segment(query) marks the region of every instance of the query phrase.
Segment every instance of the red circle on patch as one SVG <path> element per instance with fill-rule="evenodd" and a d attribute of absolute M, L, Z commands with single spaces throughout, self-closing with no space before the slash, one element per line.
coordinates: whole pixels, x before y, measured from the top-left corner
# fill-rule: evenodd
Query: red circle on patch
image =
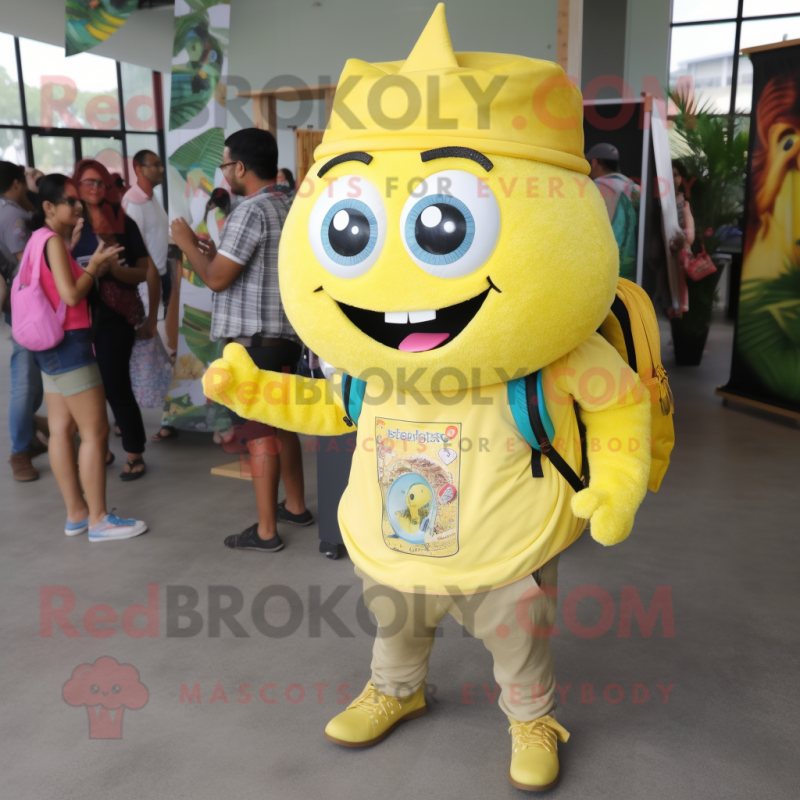
<path fill-rule="evenodd" d="M 451 484 L 444 484 L 438 491 L 438 501 L 440 505 L 448 504 L 454 500 L 457 494 L 456 488 Z"/>
<path fill-rule="evenodd" d="M 458 434 L 458 428 L 452 425 L 447 427 L 445 431 L 445 435 L 450 439 L 454 439 Z"/>

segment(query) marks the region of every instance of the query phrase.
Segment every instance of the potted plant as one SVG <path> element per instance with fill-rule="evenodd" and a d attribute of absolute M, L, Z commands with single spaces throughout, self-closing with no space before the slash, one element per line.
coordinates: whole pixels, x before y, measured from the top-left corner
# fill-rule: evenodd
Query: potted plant
<path fill-rule="evenodd" d="M 748 132 L 741 124 L 726 117 L 713 115 L 709 106 L 686 96 L 669 93 L 678 110 L 674 120 L 672 140 L 673 155 L 681 160 L 687 171 L 691 185 L 687 190 L 686 198 L 689 202 L 697 233 L 692 249 L 693 255 L 699 255 L 705 249 L 718 270 L 696 282 L 687 278 L 689 311 L 670 320 L 677 364 L 699 365 L 708 335 L 716 291 L 724 266 L 730 262 L 730 255 L 716 252 L 724 240 L 720 234 L 736 224 L 743 211 L 748 139 Z"/>

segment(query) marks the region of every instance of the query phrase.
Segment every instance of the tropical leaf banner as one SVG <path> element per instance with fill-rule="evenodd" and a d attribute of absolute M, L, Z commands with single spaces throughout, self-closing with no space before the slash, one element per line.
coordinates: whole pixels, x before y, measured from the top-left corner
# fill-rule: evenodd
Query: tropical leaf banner
<path fill-rule="evenodd" d="M 775 47 L 750 54 L 754 70 L 747 187 L 745 240 L 737 323 L 730 382 L 721 391 L 790 411 L 800 412 L 800 124 L 800 45 L 786 46 L 779 42 Z"/>
<path fill-rule="evenodd" d="M 107 39 L 124 24 L 138 5 L 138 0 L 66 0 L 65 44 L 66 56 L 75 55 L 89 50 Z"/>
<path fill-rule="evenodd" d="M 169 128 L 167 136 L 169 201 L 171 217 L 184 217 L 200 238 L 218 239 L 224 216 L 209 204 L 211 194 L 223 181 L 219 168 L 224 148 L 225 99 L 231 0 L 175 0 L 175 28 L 170 93 Z M 209 363 L 220 356 L 224 343 L 209 341 L 212 293 L 183 258 L 179 283 L 180 299 L 177 357 L 174 376 L 164 406 L 164 422 L 181 429 L 202 431 L 225 430 L 232 424 L 226 408 L 208 402 L 203 394 L 201 378 Z"/>

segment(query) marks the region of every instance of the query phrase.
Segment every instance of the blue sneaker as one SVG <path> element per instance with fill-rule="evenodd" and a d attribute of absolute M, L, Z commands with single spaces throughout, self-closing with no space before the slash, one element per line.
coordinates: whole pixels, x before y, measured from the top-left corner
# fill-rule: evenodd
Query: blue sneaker
<path fill-rule="evenodd" d="M 88 528 L 88 537 L 90 542 L 117 540 L 135 537 L 147 531 L 147 526 L 145 522 L 133 519 L 122 519 L 114 514 L 107 514 L 100 523 Z"/>
<path fill-rule="evenodd" d="M 80 522 L 73 523 L 67 519 L 64 532 L 67 536 L 75 536 L 86 532 L 89 528 L 88 521 L 88 516 L 86 519 Z"/>

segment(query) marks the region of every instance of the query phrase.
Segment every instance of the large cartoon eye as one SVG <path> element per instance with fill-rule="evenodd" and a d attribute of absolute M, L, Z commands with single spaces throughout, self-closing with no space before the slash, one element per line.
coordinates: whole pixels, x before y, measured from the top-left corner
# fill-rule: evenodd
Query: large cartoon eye
<path fill-rule="evenodd" d="M 386 212 L 380 195 L 374 185 L 365 178 L 355 175 L 346 175 L 335 180 L 323 192 L 316 201 L 309 218 L 309 239 L 315 255 L 323 267 L 334 276 L 347 279 L 358 277 L 366 273 L 377 260 L 383 245 L 386 233 Z"/>
<path fill-rule="evenodd" d="M 474 272 L 486 263 L 494 251 L 500 232 L 500 211 L 496 198 L 483 180 L 471 173 L 458 170 L 446 170 L 430 176 L 417 187 L 405 203 L 401 217 L 401 235 L 406 250 L 417 265 L 433 276 L 447 279 L 463 277 Z"/>
<path fill-rule="evenodd" d="M 100 689 L 98 685 L 94 684 L 90 686 L 90 693 L 95 694 L 99 693 Z"/>
<path fill-rule="evenodd" d="M 112 686 L 112 690 L 111 691 L 115 694 L 117 694 L 121 692 L 121 687 L 116 684 Z"/>

